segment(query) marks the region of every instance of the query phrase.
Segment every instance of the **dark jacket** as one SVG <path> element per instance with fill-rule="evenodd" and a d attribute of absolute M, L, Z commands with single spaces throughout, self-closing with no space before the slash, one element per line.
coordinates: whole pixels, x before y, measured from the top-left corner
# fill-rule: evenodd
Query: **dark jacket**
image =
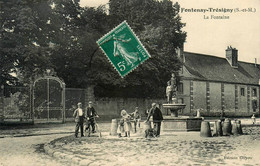
<path fill-rule="evenodd" d="M 92 117 L 97 116 L 97 114 L 94 108 L 92 107 L 87 107 L 86 116 L 87 117 L 91 118 Z"/>
<path fill-rule="evenodd" d="M 148 116 L 147 120 L 149 120 L 152 115 L 153 117 L 153 122 L 161 122 L 163 119 L 162 113 L 160 109 L 156 107 L 155 108 L 151 108 L 148 114 Z"/>

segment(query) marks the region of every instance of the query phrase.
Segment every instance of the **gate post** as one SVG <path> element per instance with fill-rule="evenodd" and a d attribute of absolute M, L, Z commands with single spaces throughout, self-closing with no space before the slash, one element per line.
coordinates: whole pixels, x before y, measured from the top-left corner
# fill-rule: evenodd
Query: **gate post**
<path fill-rule="evenodd" d="M 63 118 L 62 122 L 65 123 L 66 115 L 66 110 L 65 106 L 66 108 L 65 102 L 66 104 L 65 97 L 65 86 L 66 86 L 64 82 L 62 84 L 62 101 L 63 109 L 62 110 L 63 114 L 62 112 Z"/>
<path fill-rule="evenodd" d="M 34 95 L 33 81 L 30 85 L 30 108 L 31 114 L 32 124 L 34 124 L 34 96 L 33 93 Z"/>
<path fill-rule="evenodd" d="M 4 120 L 4 85 L 1 85 L 0 94 L 0 122 L 3 122 Z"/>

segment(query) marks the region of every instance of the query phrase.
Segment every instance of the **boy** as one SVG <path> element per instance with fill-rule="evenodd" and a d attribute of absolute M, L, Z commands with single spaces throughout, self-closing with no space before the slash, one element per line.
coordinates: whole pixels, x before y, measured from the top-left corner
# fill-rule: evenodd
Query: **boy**
<path fill-rule="evenodd" d="M 134 112 L 129 115 L 133 116 L 134 120 L 134 124 L 135 134 L 137 131 L 136 129 L 137 123 L 139 128 L 140 128 L 140 125 L 141 115 L 139 114 L 138 107 L 136 107 Z"/>

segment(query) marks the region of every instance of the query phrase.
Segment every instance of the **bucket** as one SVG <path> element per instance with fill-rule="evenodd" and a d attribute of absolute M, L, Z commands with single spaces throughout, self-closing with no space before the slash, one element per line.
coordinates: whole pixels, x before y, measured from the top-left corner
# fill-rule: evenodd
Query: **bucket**
<path fill-rule="evenodd" d="M 231 135 L 232 128 L 231 123 L 229 119 L 225 119 L 225 122 L 224 120 L 222 131 L 223 129 L 223 134 L 224 136 L 228 136 Z"/>
<path fill-rule="evenodd" d="M 145 137 L 147 135 L 146 131 L 147 129 L 151 129 L 151 122 L 149 121 L 145 121 L 143 127 L 143 133 Z"/>
<path fill-rule="evenodd" d="M 111 128 L 110 135 L 115 136 L 117 135 L 117 127 L 118 129 L 117 119 L 112 119 Z"/>
<path fill-rule="evenodd" d="M 217 136 L 217 130 L 216 125 L 217 127 L 216 122 L 216 120 L 213 127 L 212 136 Z"/>
<path fill-rule="evenodd" d="M 242 135 L 243 134 L 241 122 L 240 120 L 237 121 L 238 133 Z"/>
<path fill-rule="evenodd" d="M 234 121 L 232 123 L 232 134 L 234 135 L 238 135 L 239 134 L 238 129 L 237 123 L 238 122 Z"/>
<path fill-rule="evenodd" d="M 219 121 L 215 121 L 214 130 L 214 134 L 212 135 L 217 136 L 223 136 L 222 125 L 221 124 L 221 120 L 217 120 Z"/>
<path fill-rule="evenodd" d="M 197 110 L 197 117 L 196 115 L 197 118 L 201 117 L 200 112 L 201 111 Z"/>
<path fill-rule="evenodd" d="M 144 131 L 148 129 L 151 129 L 151 122 L 149 121 L 145 122 L 144 121 L 143 129 Z"/>
<path fill-rule="evenodd" d="M 202 121 L 201 124 L 200 136 L 203 137 L 211 137 L 212 136 L 210 127 L 210 123 L 205 121 Z"/>

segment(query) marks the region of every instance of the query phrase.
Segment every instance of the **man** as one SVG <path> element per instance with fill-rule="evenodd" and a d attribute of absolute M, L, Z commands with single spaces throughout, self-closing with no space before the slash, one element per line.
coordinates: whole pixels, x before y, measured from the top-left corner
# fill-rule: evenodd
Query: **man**
<path fill-rule="evenodd" d="M 81 137 L 85 136 L 83 134 L 83 127 L 84 119 L 85 115 L 84 117 L 84 112 L 82 108 L 82 103 L 78 103 L 77 105 L 78 107 L 74 112 L 73 116 L 75 119 L 76 124 L 75 131 L 75 137 L 78 137 L 78 132 L 80 127 L 81 134 Z"/>
<path fill-rule="evenodd" d="M 130 114 L 133 118 L 134 120 L 134 126 L 135 134 L 137 132 L 136 128 L 137 124 L 140 129 L 140 124 L 141 116 L 139 112 L 138 107 L 136 107 L 134 112 Z"/>
<path fill-rule="evenodd" d="M 92 128 L 92 131 L 94 134 L 95 130 L 95 117 L 99 117 L 96 112 L 92 104 L 94 104 L 90 101 L 86 111 L 86 117 L 88 121 L 87 123 L 86 132 L 89 128 L 91 124 Z"/>
<path fill-rule="evenodd" d="M 149 112 L 148 115 L 146 122 L 147 120 L 148 122 L 151 116 L 153 117 L 154 130 L 154 134 L 157 138 L 158 137 L 160 136 L 160 132 L 161 122 L 163 119 L 162 113 L 160 109 L 157 106 L 156 108 L 156 103 L 152 103 L 152 107 Z"/>

